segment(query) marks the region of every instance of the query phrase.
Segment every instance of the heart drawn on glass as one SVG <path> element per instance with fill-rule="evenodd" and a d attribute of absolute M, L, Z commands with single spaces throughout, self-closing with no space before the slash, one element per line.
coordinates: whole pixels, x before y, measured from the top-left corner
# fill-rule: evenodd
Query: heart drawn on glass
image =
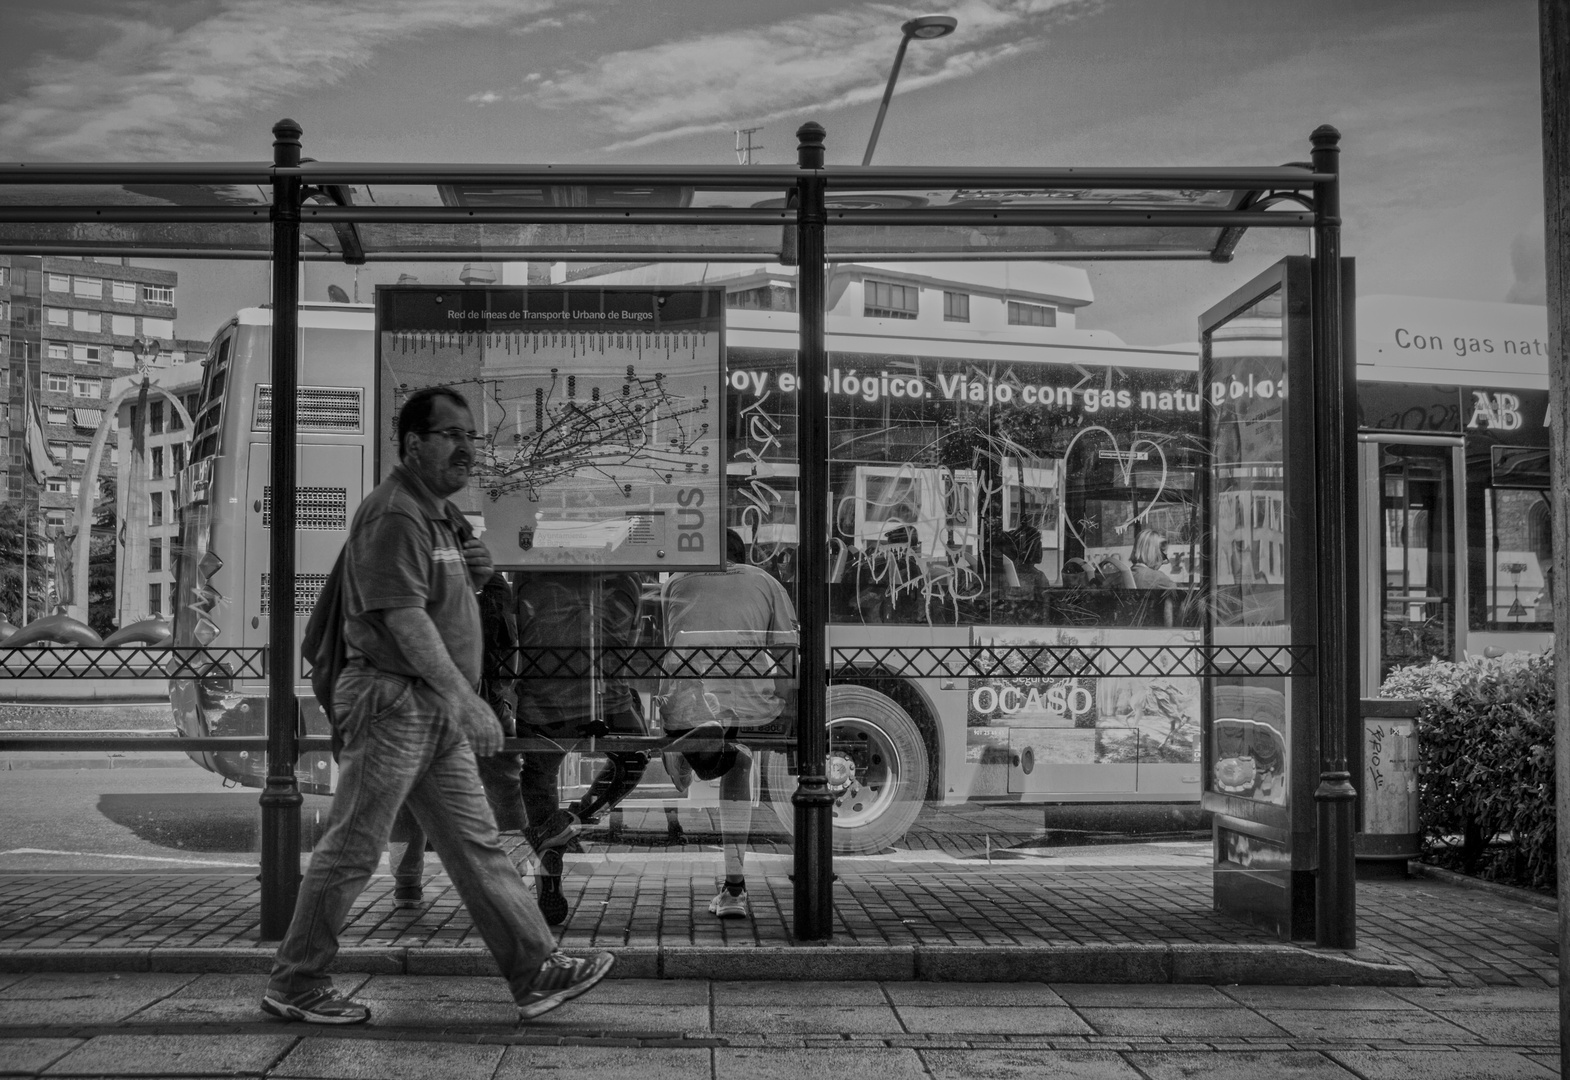
<path fill-rule="evenodd" d="M 1083 438 L 1092 433 L 1100 433 L 1110 443 L 1125 486 L 1131 486 L 1135 452 L 1142 446 L 1151 447 L 1160 462 L 1160 483 L 1148 502 L 1126 523 L 1125 527 L 1144 521 L 1164 492 L 1167 478 L 1168 464 L 1161 446 L 1153 440 L 1143 437 L 1137 438 L 1131 442 L 1126 453 L 1122 449 L 1115 434 L 1103 426 L 1092 425 L 1083 428 L 1075 434 L 1064 451 L 1063 458 L 1065 466 L 1074 447 Z M 1065 517 L 1065 527 L 1084 548 L 1085 540 L 1073 521 Z"/>

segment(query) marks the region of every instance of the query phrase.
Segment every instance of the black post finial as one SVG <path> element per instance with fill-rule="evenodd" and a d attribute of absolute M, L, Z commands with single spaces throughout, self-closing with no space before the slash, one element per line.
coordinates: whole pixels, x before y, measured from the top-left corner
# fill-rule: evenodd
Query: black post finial
<path fill-rule="evenodd" d="M 301 138 L 303 130 L 299 123 L 291 119 L 286 118 L 276 122 L 272 129 L 274 137 L 274 167 L 298 167 L 301 160 Z"/>
<path fill-rule="evenodd" d="M 1338 129 L 1331 125 L 1324 124 L 1314 130 L 1311 136 L 1311 143 L 1315 151 L 1325 150 L 1332 151 L 1338 150 L 1341 134 Z"/>
<path fill-rule="evenodd" d="M 798 140 L 798 167 L 802 169 L 822 169 L 825 164 L 825 147 L 826 131 L 822 125 L 814 121 L 808 121 L 798 128 L 796 133 Z"/>

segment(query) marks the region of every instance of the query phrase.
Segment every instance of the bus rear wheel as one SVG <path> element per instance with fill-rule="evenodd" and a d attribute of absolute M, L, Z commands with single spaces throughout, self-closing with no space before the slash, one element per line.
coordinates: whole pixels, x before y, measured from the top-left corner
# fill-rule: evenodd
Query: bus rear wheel
<path fill-rule="evenodd" d="M 897 703 L 880 692 L 861 686 L 838 685 L 829 687 L 827 704 L 829 749 L 824 768 L 835 800 L 833 808 L 833 852 L 845 855 L 874 854 L 897 844 L 917 819 L 928 785 L 928 763 L 923 737 L 914 719 Z M 763 768 L 771 807 L 786 831 L 794 833 L 794 807 L 790 799 L 797 786 L 782 752 L 764 754 Z"/>

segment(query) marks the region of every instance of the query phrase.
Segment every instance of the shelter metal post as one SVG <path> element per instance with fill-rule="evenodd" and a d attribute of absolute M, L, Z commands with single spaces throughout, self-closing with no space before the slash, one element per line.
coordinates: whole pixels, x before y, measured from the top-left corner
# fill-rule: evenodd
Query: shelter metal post
<path fill-rule="evenodd" d="M 298 315 L 302 184 L 298 176 L 274 176 L 272 211 L 272 367 L 271 484 L 269 682 L 267 718 L 267 781 L 261 797 L 261 938 L 280 939 L 289 927 L 300 883 L 300 808 L 303 802 L 295 772 L 298 755 L 295 638 L 295 524 Z M 287 118 L 274 125 L 274 168 L 295 169 L 301 164 L 301 126 Z"/>
<path fill-rule="evenodd" d="M 794 872 L 794 934 L 797 940 L 824 940 L 832 935 L 832 795 L 825 770 L 827 753 L 827 556 L 829 480 L 828 398 L 825 385 L 828 374 L 825 335 L 825 223 L 825 129 L 813 121 L 798 128 L 798 219 L 797 225 L 799 356 L 797 406 L 797 451 L 799 464 L 797 597 L 800 639 L 797 729 L 798 786 L 792 797 L 795 827 Z"/>
<path fill-rule="evenodd" d="M 1333 177 L 1314 186 L 1315 226 L 1312 295 L 1315 446 L 1318 588 L 1317 636 L 1320 776 L 1316 791 L 1317 873 L 1315 887 L 1315 941 L 1319 947 L 1352 948 L 1356 943 L 1355 865 L 1354 844 L 1356 794 L 1348 767 L 1348 727 L 1358 710 L 1356 651 L 1357 637 L 1355 584 L 1350 572 L 1355 558 L 1354 509 L 1347 508 L 1357 489 L 1352 425 L 1355 421 L 1355 374 L 1347 370 L 1351 356 L 1344 346 L 1345 317 L 1340 246 L 1339 165 L 1339 131 L 1326 124 L 1312 133 L 1313 171 Z"/>

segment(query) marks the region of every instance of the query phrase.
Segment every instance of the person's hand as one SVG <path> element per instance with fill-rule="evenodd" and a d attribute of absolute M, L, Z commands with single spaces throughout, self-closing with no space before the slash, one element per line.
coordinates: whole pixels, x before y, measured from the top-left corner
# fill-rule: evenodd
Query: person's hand
<path fill-rule="evenodd" d="M 458 704 L 457 717 L 466 734 L 477 757 L 492 756 L 501 751 L 506 733 L 490 706 L 476 693 L 470 692 Z"/>
<path fill-rule="evenodd" d="M 494 567 L 488 550 L 479 538 L 472 537 L 464 543 L 462 552 L 467 568 L 476 591 L 481 590 L 494 574 Z"/>

